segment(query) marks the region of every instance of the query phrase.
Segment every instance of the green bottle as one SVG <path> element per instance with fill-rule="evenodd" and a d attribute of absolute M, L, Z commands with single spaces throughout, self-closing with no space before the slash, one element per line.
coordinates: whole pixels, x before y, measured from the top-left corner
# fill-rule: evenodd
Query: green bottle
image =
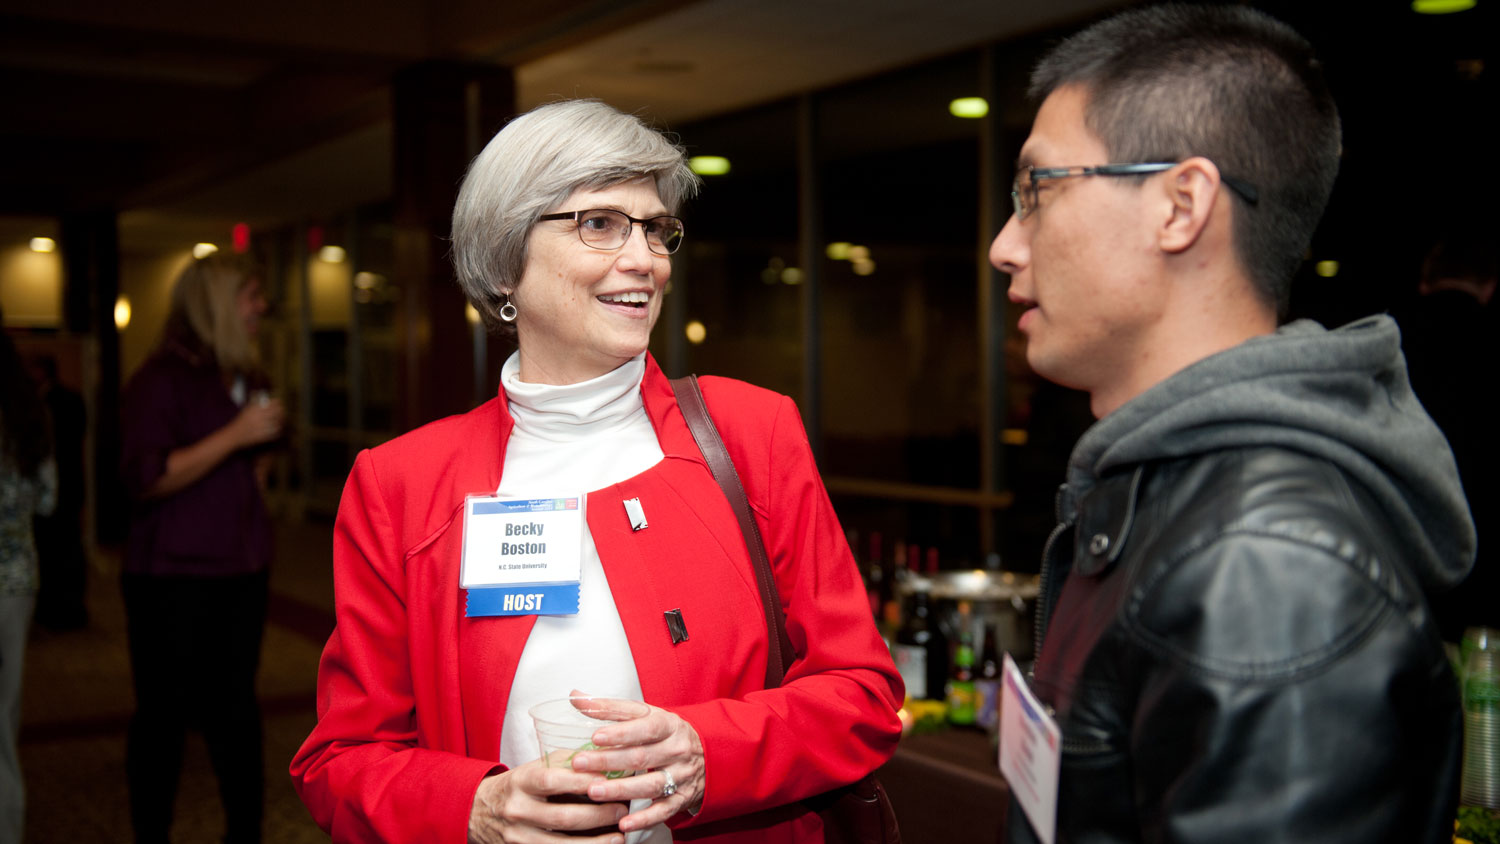
<path fill-rule="evenodd" d="M 972 625 L 966 602 L 960 604 L 959 616 L 960 635 L 947 688 L 948 718 L 951 723 L 958 726 L 973 726 L 976 722 L 976 709 L 977 695 L 975 683 L 975 655 L 973 645 Z"/>

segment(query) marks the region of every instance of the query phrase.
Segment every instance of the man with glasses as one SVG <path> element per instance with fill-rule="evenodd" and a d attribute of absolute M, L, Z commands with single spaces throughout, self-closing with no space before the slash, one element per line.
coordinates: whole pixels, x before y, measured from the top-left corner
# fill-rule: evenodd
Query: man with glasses
<path fill-rule="evenodd" d="M 1339 117 L 1309 44 L 1289 28 L 1249 8 L 1166 6 L 1129 11 L 1074 35 L 1043 58 L 1031 81 L 1040 109 L 1019 157 L 1012 216 L 991 247 L 991 263 L 1009 275 L 1031 366 L 1044 378 L 1087 392 L 1098 421 L 1077 443 L 1058 499 L 1059 525 L 1044 549 L 1041 637 L 1030 687 L 1060 728 L 1060 774 L 1019 784 L 1008 822 L 1011 841 L 1221 841 L 1434 842 L 1451 840 L 1461 740 L 1458 692 L 1427 599 L 1463 578 L 1474 553 L 1474 533 L 1447 444 L 1410 392 L 1394 323 L 1380 315 L 1330 331 L 1306 320 L 1283 325 L 1289 287 L 1332 189 L 1340 151 Z"/>

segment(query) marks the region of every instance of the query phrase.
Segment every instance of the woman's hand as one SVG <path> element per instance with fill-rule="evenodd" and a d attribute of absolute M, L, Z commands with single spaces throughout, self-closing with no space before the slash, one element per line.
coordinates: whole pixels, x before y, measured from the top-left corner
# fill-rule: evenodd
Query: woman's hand
<path fill-rule="evenodd" d="M 164 471 L 144 492 L 144 496 L 150 498 L 172 495 L 198 481 L 239 450 L 276 439 L 281 433 L 285 415 L 284 405 L 280 399 L 264 398 L 248 402 L 230 422 L 193 444 L 173 450 L 166 457 Z"/>
<path fill-rule="evenodd" d="M 472 806 L 468 834 L 469 844 L 527 844 L 531 842 L 594 842 L 598 844 L 624 844 L 624 835 L 615 832 L 593 838 L 566 834 L 568 830 L 585 830 L 614 825 L 627 815 L 623 803 L 549 802 L 550 795 L 575 795 L 580 799 L 592 783 L 602 779 L 602 775 L 581 773 L 562 767 L 548 767 L 539 759 L 511 770 L 487 776 L 481 781 Z"/>
<path fill-rule="evenodd" d="M 648 807 L 628 815 L 618 824 L 622 832 L 630 832 L 662 823 L 682 811 L 696 812 L 702 805 L 704 790 L 704 764 L 702 743 L 694 727 L 677 715 L 651 705 L 646 716 L 599 728 L 594 735 L 594 743 L 599 749 L 579 752 L 572 758 L 573 769 L 578 772 L 637 771 L 645 772 L 630 777 L 597 780 L 588 787 L 588 797 L 595 801 L 624 801 L 645 798 L 653 801 Z M 665 796 L 664 788 L 670 781 L 674 786 L 673 794 Z"/>
<path fill-rule="evenodd" d="M 279 399 L 261 396 L 248 401 L 228 427 L 240 448 L 257 445 L 274 440 L 281 434 L 285 416 L 284 403 Z"/>

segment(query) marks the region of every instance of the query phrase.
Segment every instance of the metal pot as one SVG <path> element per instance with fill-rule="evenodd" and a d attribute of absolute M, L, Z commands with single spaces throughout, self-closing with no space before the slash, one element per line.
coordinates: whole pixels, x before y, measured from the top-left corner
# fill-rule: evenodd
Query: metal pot
<path fill-rule="evenodd" d="M 1033 615 L 1039 590 L 1039 576 L 994 570 L 975 569 L 939 573 L 935 575 L 910 575 L 897 584 L 903 597 L 924 590 L 931 598 L 940 625 L 951 642 L 958 642 L 960 621 L 959 602 L 968 602 L 971 607 L 972 640 L 977 651 L 982 650 L 985 625 L 993 625 L 997 632 L 1000 648 L 1011 653 L 1020 662 L 1033 657 Z"/>

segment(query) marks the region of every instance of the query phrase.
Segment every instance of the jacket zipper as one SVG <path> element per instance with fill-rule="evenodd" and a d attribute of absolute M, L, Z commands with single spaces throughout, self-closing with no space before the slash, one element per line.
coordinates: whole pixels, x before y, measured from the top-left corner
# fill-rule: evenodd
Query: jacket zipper
<path fill-rule="evenodd" d="M 1106 742 L 1074 739 L 1064 737 L 1061 742 L 1061 749 L 1063 753 L 1084 754 L 1092 755 L 1113 752 L 1112 746 Z"/>
<path fill-rule="evenodd" d="M 1034 621 L 1034 642 L 1033 673 L 1035 661 L 1040 658 L 1043 642 L 1055 599 L 1052 593 L 1053 555 L 1054 547 L 1060 536 L 1072 526 L 1065 521 L 1063 513 L 1063 500 L 1067 487 L 1065 483 L 1059 489 L 1055 498 L 1054 509 L 1057 522 L 1044 545 L 1039 580 L 1039 606 Z"/>
<path fill-rule="evenodd" d="M 1059 522 L 1054 528 L 1044 546 L 1039 585 L 1040 600 L 1038 610 L 1034 619 L 1034 661 L 1040 657 L 1044 637 L 1052 609 L 1051 582 L 1052 567 L 1051 560 L 1052 549 L 1060 533 L 1064 532 L 1067 526 Z"/>

